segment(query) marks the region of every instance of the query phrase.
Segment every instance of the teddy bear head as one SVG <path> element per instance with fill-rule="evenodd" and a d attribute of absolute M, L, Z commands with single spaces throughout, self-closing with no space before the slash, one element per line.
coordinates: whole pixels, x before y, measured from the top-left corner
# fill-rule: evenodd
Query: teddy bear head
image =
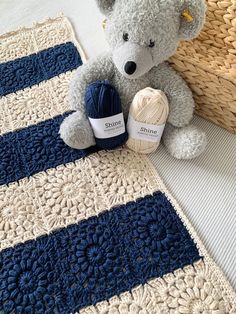
<path fill-rule="evenodd" d="M 192 39 L 198 35 L 203 25 L 205 17 L 205 0 L 96 0 L 99 7 L 103 14 L 105 14 L 107 19 L 106 26 L 106 36 L 112 52 L 114 64 L 122 75 L 130 79 L 136 79 L 140 77 L 151 70 L 151 68 L 165 61 L 175 53 L 180 40 L 188 40 Z"/>

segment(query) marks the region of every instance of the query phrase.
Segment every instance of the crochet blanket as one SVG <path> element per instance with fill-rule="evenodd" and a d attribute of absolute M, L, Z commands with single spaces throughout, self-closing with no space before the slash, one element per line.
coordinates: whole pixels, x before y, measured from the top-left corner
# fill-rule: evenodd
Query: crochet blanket
<path fill-rule="evenodd" d="M 59 127 L 65 116 L 70 114 L 67 95 L 69 83 L 74 72 L 82 63 L 85 58 L 81 48 L 75 38 L 71 25 L 65 17 L 59 17 L 31 27 L 0 36 L 0 313 L 27 313 L 38 314 L 65 313 L 102 314 L 187 313 L 236 313 L 236 299 L 235 294 L 219 268 L 214 263 L 182 210 L 168 191 L 149 160 L 124 148 L 110 152 L 98 151 L 96 147 L 80 151 L 71 149 L 63 143 L 58 134 Z"/>

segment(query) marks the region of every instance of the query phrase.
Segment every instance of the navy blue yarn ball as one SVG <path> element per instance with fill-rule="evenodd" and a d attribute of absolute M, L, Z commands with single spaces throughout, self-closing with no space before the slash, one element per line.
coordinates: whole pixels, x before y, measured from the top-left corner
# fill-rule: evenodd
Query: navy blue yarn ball
<path fill-rule="evenodd" d="M 122 113 L 122 109 L 121 100 L 119 95 L 115 88 L 110 84 L 108 80 L 102 81 L 96 81 L 89 85 L 86 90 L 85 97 L 85 103 L 86 113 L 89 118 L 96 119 L 100 119 L 110 117 Z M 114 149 L 118 147 L 123 145 L 128 139 L 128 134 L 126 130 L 123 134 L 109 138 L 95 138 L 96 144 L 99 148 L 108 150 L 110 149 Z"/>

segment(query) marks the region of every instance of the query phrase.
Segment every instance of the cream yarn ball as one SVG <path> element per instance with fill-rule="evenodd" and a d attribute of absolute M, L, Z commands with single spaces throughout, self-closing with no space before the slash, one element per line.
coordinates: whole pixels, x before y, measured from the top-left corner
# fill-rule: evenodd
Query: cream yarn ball
<path fill-rule="evenodd" d="M 169 112 L 169 107 L 168 100 L 164 92 L 148 87 L 138 92 L 135 96 L 131 105 L 129 114 L 128 127 L 129 138 L 126 144 L 130 149 L 136 152 L 144 154 L 148 154 L 154 152 L 158 147 L 160 143 L 160 139 L 164 130 L 164 126 L 167 120 Z M 143 134 L 138 131 L 146 131 L 147 135 Z"/>

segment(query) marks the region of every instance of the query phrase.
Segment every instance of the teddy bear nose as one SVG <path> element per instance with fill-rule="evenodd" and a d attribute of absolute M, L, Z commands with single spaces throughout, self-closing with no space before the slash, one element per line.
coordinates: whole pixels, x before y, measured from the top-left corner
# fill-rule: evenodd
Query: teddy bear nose
<path fill-rule="evenodd" d="M 132 75 L 136 70 L 137 66 L 135 62 L 132 61 L 128 61 L 125 65 L 124 70 L 125 68 L 125 72 L 129 75 Z"/>

